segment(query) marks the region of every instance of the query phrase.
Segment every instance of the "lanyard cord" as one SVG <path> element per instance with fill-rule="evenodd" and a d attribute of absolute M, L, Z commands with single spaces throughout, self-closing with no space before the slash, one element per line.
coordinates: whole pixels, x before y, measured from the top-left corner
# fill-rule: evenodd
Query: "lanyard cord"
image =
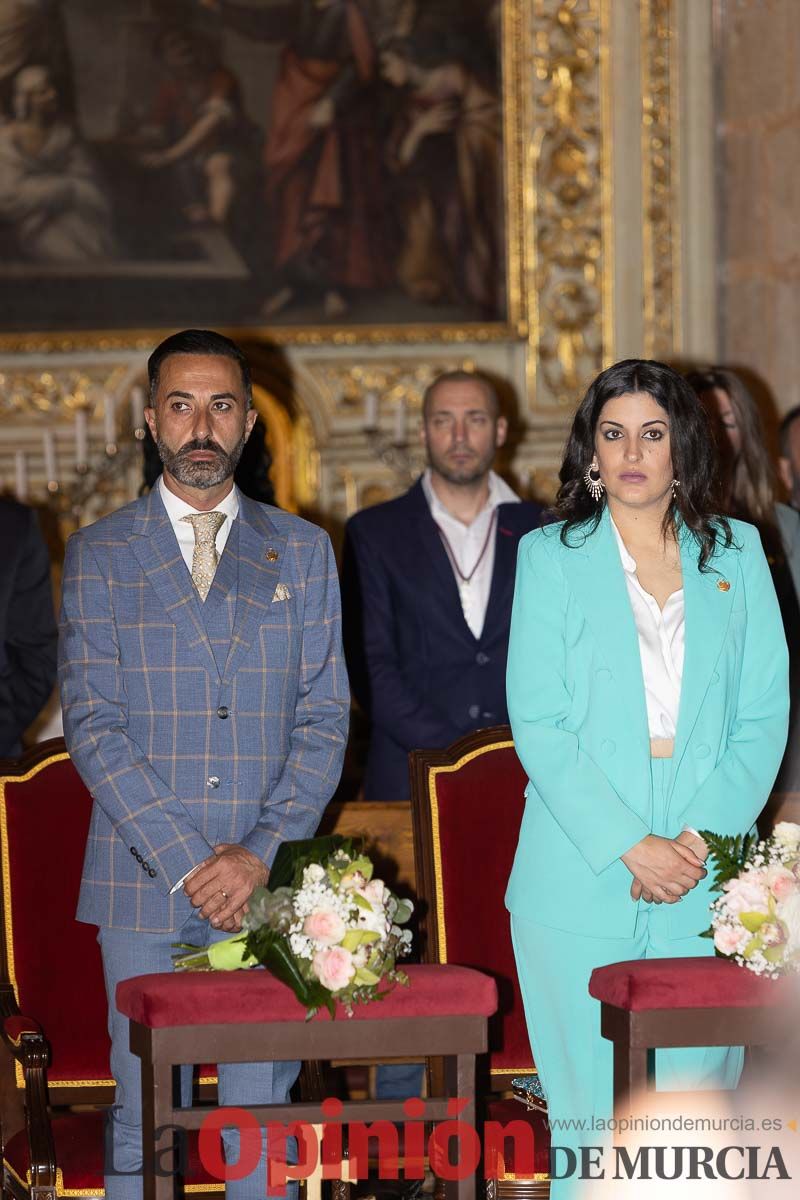
<path fill-rule="evenodd" d="M 439 534 L 452 567 L 463 584 L 469 584 L 474 576 L 487 551 L 493 533 L 496 527 L 498 513 L 495 507 L 485 540 L 478 556 L 470 572 L 466 574 L 461 570 L 450 543 L 443 529 L 435 522 Z"/>

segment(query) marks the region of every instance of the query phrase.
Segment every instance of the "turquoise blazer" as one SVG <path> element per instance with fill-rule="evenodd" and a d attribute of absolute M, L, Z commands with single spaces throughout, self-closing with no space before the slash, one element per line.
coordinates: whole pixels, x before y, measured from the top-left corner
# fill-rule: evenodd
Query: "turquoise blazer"
<path fill-rule="evenodd" d="M 520 541 L 507 670 L 508 706 L 517 753 L 529 777 L 524 816 L 505 902 L 513 914 L 541 924 L 595 937 L 632 937 L 639 905 L 629 897 L 632 876 L 619 857 L 652 830 L 651 767 L 646 705 L 637 634 L 618 549 L 607 509 L 594 535 L 570 534 L 574 548 L 561 544 L 559 523 L 534 531 Z M 767 800 L 785 749 L 789 715 L 788 654 L 773 584 L 756 528 L 731 520 L 735 545 L 716 553 L 706 573 L 699 572 L 695 538 L 684 528 L 680 541 L 685 607 L 685 660 L 667 810 L 667 836 L 676 836 L 685 825 L 727 834 L 748 832 Z M 709 926 L 710 876 L 669 909 L 669 937 L 694 935 Z"/>

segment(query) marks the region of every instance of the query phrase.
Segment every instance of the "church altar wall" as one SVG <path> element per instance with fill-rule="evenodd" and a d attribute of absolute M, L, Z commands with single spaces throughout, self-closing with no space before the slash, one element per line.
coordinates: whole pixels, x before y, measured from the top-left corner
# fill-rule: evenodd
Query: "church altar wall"
<path fill-rule="evenodd" d="M 455 333 L 446 342 L 425 335 L 417 342 L 395 340 L 340 343 L 309 338 L 282 344 L 283 372 L 273 378 L 270 365 L 255 370 L 256 379 L 270 396 L 285 402 L 293 422 L 302 416 L 307 431 L 291 450 L 309 459 L 300 465 L 299 506 L 339 534 L 343 520 L 357 508 L 403 490 L 422 462 L 416 434 L 421 392 L 435 370 L 474 365 L 498 376 L 516 397 L 518 433 L 510 473 L 522 491 L 552 496 L 563 441 L 575 403 L 594 374 L 617 357 L 642 354 L 670 359 L 715 356 L 717 322 L 714 301 L 714 213 L 712 181 L 711 0 L 506 0 L 505 11 L 519 49 L 508 101 L 515 148 L 507 180 L 522 217 L 509 259 L 526 315 L 514 333 L 499 340 Z M 30 498 L 59 505 L 59 496 L 47 497 L 41 429 L 55 426 L 67 440 L 74 417 L 69 380 L 82 371 L 97 386 L 118 389 L 122 404 L 132 384 L 143 384 L 146 353 L 158 336 L 37 335 L 4 339 L 0 347 L 0 479 L 7 490 L 14 489 L 14 451 L 29 451 Z M 64 528 L 88 521 L 135 494 L 138 479 L 135 458 L 128 456 L 105 491 L 95 490 L 72 511 L 60 501 Z M 367 436 L 364 421 L 369 390 L 379 393 L 379 434 Z M 43 406 L 35 382 L 46 375 L 64 395 Z M 406 427 L 406 454 L 386 453 L 399 422 Z M 92 446 L 102 453 L 102 412 L 92 415 Z"/>
<path fill-rule="evenodd" d="M 719 345 L 723 361 L 750 367 L 767 384 L 780 413 L 800 403 L 800 215 L 800 4 L 785 0 L 764 5 L 763 0 L 715 0 L 715 26 L 719 234 Z"/>

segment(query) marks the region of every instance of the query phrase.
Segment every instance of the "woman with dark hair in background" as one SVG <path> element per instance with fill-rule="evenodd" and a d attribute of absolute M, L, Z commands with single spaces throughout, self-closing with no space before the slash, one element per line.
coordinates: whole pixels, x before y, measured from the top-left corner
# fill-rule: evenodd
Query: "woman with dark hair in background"
<path fill-rule="evenodd" d="M 800 791 L 800 705 L 796 701 L 800 696 L 800 517 L 791 507 L 776 501 L 777 486 L 775 470 L 765 442 L 764 429 L 757 402 L 740 377 L 726 367 L 713 367 L 704 371 L 691 372 L 687 379 L 708 412 L 717 435 L 719 455 L 722 512 L 756 526 L 768 561 L 781 611 L 790 658 L 790 693 L 793 702 L 787 747 L 775 787 L 779 791 Z"/>
<path fill-rule="evenodd" d="M 713 941 L 697 936 L 709 926 L 710 881 L 703 866 L 707 848 L 699 830 L 735 835 L 749 831 L 768 797 L 785 746 L 788 710 L 787 651 L 775 591 L 756 529 L 718 515 L 713 498 L 714 448 L 705 412 L 686 381 L 667 365 L 631 359 L 612 366 L 594 381 L 576 412 L 562 467 L 555 513 L 561 521 L 527 535 L 520 544 L 508 661 L 508 706 L 517 752 L 529 776 L 525 812 L 506 898 L 532 1048 L 548 1102 L 555 1143 L 579 1151 L 594 1118 L 612 1114 L 612 1049 L 600 1033 L 599 1005 L 587 991 L 592 968 L 621 960 L 713 955 Z M 735 1087 L 742 1064 L 741 1047 L 659 1050 L 656 1083 L 667 1090 Z M 552 1200 L 582 1193 L 575 1175 L 552 1183 Z M 558 1156 L 561 1173 L 572 1164 Z"/>

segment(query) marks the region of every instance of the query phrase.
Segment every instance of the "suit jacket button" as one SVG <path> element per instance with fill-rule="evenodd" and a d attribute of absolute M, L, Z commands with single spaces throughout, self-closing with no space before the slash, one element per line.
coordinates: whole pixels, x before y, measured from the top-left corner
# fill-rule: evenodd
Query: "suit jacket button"
<path fill-rule="evenodd" d="M 217 714 L 218 718 L 223 719 L 227 719 L 229 715 L 229 709 L 225 706 L 220 706 L 217 710 Z"/>
<path fill-rule="evenodd" d="M 137 852 L 136 847 L 132 846 L 130 848 L 130 852 L 135 858 L 137 854 Z"/>
<path fill-rule="evenodd" d="M 214 775 L 212 775 L 207 778 L 207 786 L 214 789 L 219 787 L 220 783 L 220 778 Z"/>
<path fill-rule="evenodd" d="M 474 720 L 480 716 L 480 708 L 478 704 L 474 704 L 469 707 L 468 713 L 469 717 Z"/>
<path fill-rule="evenodd" d="M 480 650 L 476 655 L 476 663 L 481 666 L 488 664 L 490 661 L 490 657 Z"/>
<path fill-rule="evenodd" d="M 156 875 L 156 870 L 151 867 L 148 871 L 149 876 L 153 879 Z"/>
<path fill-rule="evenodd" d="M 143 859 L 142 864 L 143 869 L 147 872 L 149 869 L 149 865 L 148 861 Z"/>
<path fill-rule="evenodd" d="M 137 852 L 135 856 L 137 861 L 141 864 L 143 862 L 143 858 L 142 855 Z"/>
<path fill-rule="evenodd" d="M 482 714 L 482 719 L 487 721 L 491 721 L 495 719 L 495 713 L 488 711 L 484 711 Z"/>

